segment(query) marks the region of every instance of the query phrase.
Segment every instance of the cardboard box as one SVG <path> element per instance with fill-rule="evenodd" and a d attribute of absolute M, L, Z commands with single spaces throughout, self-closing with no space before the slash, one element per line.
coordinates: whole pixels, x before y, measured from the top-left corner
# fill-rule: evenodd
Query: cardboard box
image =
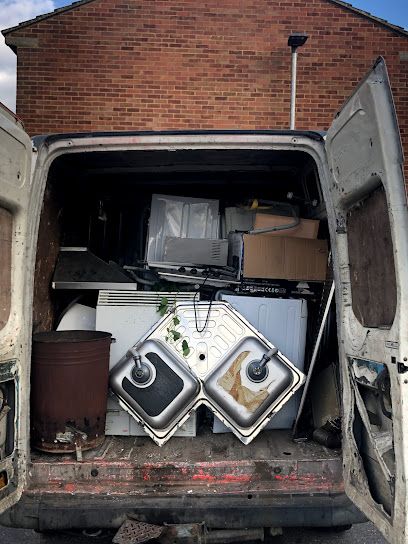
<path fill-rule="evenodd" d="M 317 238 L 320 221 L 319 220 L 301 219 L 299 223 L 296 227 L 282 231 L 278 231 L 262 234 L 265 236 L 276 236 L 293 237 L 311 239 L 315 239 Z M 294 221 L 293 217 L 283 216 L 268 214 L 257 213 L 255 216 L 254 229 L 262 229 L 277 226 L 288 225 Z"/>
<path fill-rule="evenodd" d="M 258 235 L 243 235 L 243 278 L 279 279 L 313 281 L 324 281 L 326 277 L 328 253 L 328 245 L 326 240 L 314 240 L 303 238 L 285 237 Z"/>

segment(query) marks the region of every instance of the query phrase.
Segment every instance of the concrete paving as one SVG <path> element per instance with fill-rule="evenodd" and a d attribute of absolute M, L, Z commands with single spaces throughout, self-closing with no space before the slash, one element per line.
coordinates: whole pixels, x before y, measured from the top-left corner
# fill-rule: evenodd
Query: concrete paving
<path fill-rule="evenodd" d="M 269 542 L 276 544 L 367 544 L 386 544 L 385 540 L 370 522 L 353 526 L 350 530 L 343 533 L 336 533 L 332 531 L 324 530 L 294 529 L 289 529 L 285 530 L 283 535 L 271 538 Z M 112 534 L 103 534 L 97 538 L 85 537 L 79 533 L 61 533 L 49 535 L 43 535 L 30 531 L 0 527 L 0 544 L 109 544 L 112 540 Z"/>

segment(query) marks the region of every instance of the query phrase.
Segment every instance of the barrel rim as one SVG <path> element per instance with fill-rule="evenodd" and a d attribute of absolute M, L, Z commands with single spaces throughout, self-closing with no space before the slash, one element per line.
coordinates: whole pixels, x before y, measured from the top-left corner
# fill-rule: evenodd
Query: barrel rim
<path fill-rule="evenodd" d="M 96 342 L 105 339 L 110 339 L 112 335 L 110 332 L 102 331 L 72 330 L 68 330 L 64 331 L 47 331 L 33 334 L 33 340 L 35 343 L 54 344 L 70 343 Z"/>

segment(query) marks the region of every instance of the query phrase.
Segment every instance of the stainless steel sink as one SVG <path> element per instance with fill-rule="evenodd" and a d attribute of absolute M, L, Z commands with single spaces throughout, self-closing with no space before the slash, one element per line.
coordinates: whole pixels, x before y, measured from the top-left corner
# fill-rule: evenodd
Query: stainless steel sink
<path fill-rule="evenodd" d="M 151 329 L 144 337 L 137 341 L 132 349 L 137 353 L 136 359 L 126 355 L 111 371 L 111 387 L 123 407 L 144 426 L 145 430 L 157 444 L 163 445 L 198 405 L 205 404 L 225 423 L 244 444 L 248 444 L 257 435 L 270 419 L 301 386 L 305 377 L 293 364 L 226 302 L 179 303 Z M 267 354 L 271 356 L 263 366 L 262 374 L 256 378 L 248 371 Z M 182 348 L 186 343 L 188 350 Z M 168 333 L 173 330 L 177 335 Z"/>
<path fill-rule="evenodd" d="M 258 383 L 251 381 L 247 374 L 248 365 L 254 361 L 259 361 L 270 350 L 270 346 L 257 337 L 247 336 L 242 339 L 213 370 L 204 382 L 204 389 L 207 397 L 228 420 L 233 425 L 248 429 L 255 425 L 262 416 L 272 411 L 286 396 L 291 394 L 292 388 L 300 382 L 300 376 L 292 370 L 282 357 L 277 354 L 266 364 L 266 377 Z"/>
<path fill-rule="evenodd" d="M 134 375 L 135 363 L 131 356 L 127 356 L 112 370 L 110 383 L 113 391 L 136 415 L 139 420 L 143 421 L 153 429 L 167 429 L 193 401 L 200 389 L 200 385 L 198 380 L 177 357 L 172 354 L 160 340 L 146 340 L 138 349 L 141 358 L 151 371 L 151 378 L 145 383 L 139 384 Z"/>

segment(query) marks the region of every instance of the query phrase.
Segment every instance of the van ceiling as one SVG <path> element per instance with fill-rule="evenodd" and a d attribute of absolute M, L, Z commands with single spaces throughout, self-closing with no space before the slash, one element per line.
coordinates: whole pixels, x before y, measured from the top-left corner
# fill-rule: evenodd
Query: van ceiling
<path fill-rule="evenodd" d="M 177 172 L 191 173 L 196 172 L 289 172 L 293 175 L 297 175 L 315 163 L 308 153 L 297 151 L 236 150 L 208 149 L 210 150 L 181 150 L 173 151 L 165 150 L 151 151 L 107 151 L 80 153 L 67 153 L 57 158 L 52 165 L 53 170 L 59 175 L 75 170 L 76 176 L 81 175 L 85 177 L 118 174 Z"/>

